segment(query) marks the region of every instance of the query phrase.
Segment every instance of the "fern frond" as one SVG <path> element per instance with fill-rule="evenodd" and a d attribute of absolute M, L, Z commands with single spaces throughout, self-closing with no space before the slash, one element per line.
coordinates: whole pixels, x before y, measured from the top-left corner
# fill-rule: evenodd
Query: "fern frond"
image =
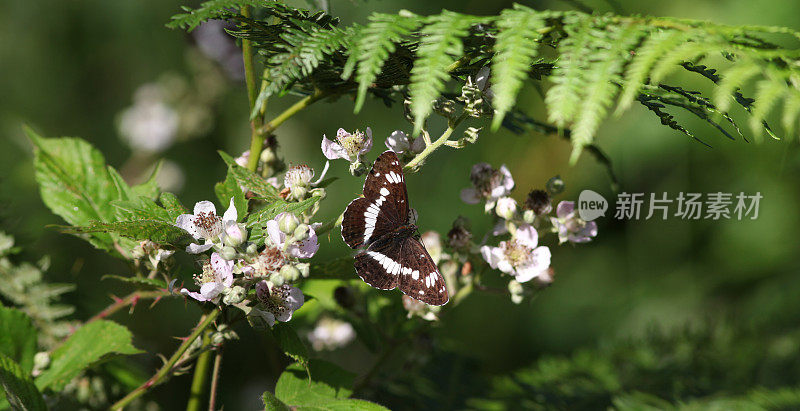
<path fill-rule="evenodd" d="M 466 36 L 471 25 L 477 22 L 476 17 L 446 11 L 427 19 L 427 25 L 419 32 L 421 37 L 417 51 L 417 58 L 411 72 L 411 84 L 409 85 L 410 109 L 414 119 L 414 134 L 416 135 L 422 128 L 424 121 L 433 110 L 433 102 L 441 93 L 449 76 L 449 68 L 463 53 L 462 38 Z"/>
<path fill-rule="evenodd" d="M 494 79 L 492 90 L 494 94 L 492 101 L 495 110 L 492 127 L 495 131 L 500 126 L 506 113 L 512 109 L 519 91 L 530 70 L 530 66 L 538 53 L 540 35 L 539 30 L 543 28 L 545 16 L 523 6 L 517 6 L 512 10 L 503 10 L 497 23 L 498 33 L 496 37 L 495 52 L 491 71 Z"/>
<path fill-rule="evenodd" d="M 785 80 L 773 74 L 766 79 L 757 83 L 755 101 L 751 115 L 750 122 L 751 129 L 757 140 L 761 140 L 762 136 L 763 126 L 765 117 L 769 113 L 776 102 L 782 99 L 787 90 Z M 772 138 L 777 138 L 774 134 Z"/>
<path fill-rule="evenodd" d="M 796 89 L 790 89 L 785 101 L 784 110 L 782 118 L 782 123 L 787 135 L 791 137 L 794 133 L 795 129 L 795 124 L 800 118 L 800 92 Z"/>
<path fill-rule="evenodd" d="M 661 56 L 659 60 L 653 68 L 650 74 L 650 84 L 657 84 L 663 80 L 666 76 L 681 67 L 680 62 L 695 60 L 697 57 L 720 51 L 715 43 L 709 43 L 702 41 L 696 41 L 690 40 L 674 48 Z"/>
<path fill-rule="evenodd" d="M 360 30 L 360 37 L 356 46 L 357 53 L 351 56 L 358 61 L 356 73 L 358 88 L 354 112 L 358 112 L 362 107 L 368 90 L 376 80 L 389 56 L 396 50 L 396 43 L 404 39 L 421 25 L 421 19 L 409 13 L 403 13 L 395 15 L 376 13 L 369 17 L 370 22 Z"/>
<path fill-rule="evenodd" d="M 573 165 L 577 160 L 583 147 L 591 142 L 601 120 L 606 117 L 607 111 L 619 89 L 617 85 L 621 80 L 620 74 L 625 64 L 630 58 L 629 50 L 635 46 L 644 34 L 643 30 L 636 24 L 610 31 L 609 32 L 610 48 L 592 56 L 598 61 L 593 61 L 587 69 L 589 86 L 584 95 L 583 101 L 572 131 L 572 138 L 573 150 L 570 161 Z"/>
<path fill-rule="evenodd" d="M 327 29 L 314 25 L 309 25 L 303 30 L 298 29 L 289 31 L 280 37 L 287 43 L 279 47 L 285 50 L 281 53 L 275 54 L 267 63 L 270 83 L 261 90 L 251 113 L 251 117 L 257 116 L 267 98 L 275 94 L 281 93 L 294 82 L 310 76 L 320 65 L 326 57 L 346 46 L 352 33 L 351 29 L 344 30 L 334 27 Z"/>
<path fill-rule="evenodd" d="M 202 3 L 197 9 L 192 9 L 187 7 L 183 7 L 184 13 L 178 14 L 171 17 L 171 21 L 166 26 L 170 28 L 181 28 L 189 31 L 193 30 L 203 22 L 214 19 L 226 19 L 240 14 L 239 11 L 242 7 L 248 6 L 257 7 L 269 7 L 275 4 L 267 0 L 211 0 Z"/>
<path fill-rule="evenodd" d="M 592 50 L 590 46 L 593 34 L 592 21 L 588 16 L 580 14 L 569 14 L 565 19 L 565 30 L 568 36 L 559 46 L 561 55 L 552 74 L 551 79 L 554 84 L 546 93 L 545 101 L 548 111 L 548 120 L 559 127 L 563 127 L 572 121 L 580 104 L 582 92 L 586 84 L 586 79 L 583 70 Z"/>
<path fill-rule="evenodd" d="M 636 99 L 644 106 L 658 117 L 663 125 L 670 127 L 672 129 L 680 132 L 696 141 L 708 146 L 708 145 L 697 138 L 689 131 L 678 123 L 675 119 L 674 116 L 664 111 L 665 105 L 659 103 L 657 98 L 643 94 L 639 94 Z"/>
<path fill-rule="evenodd" d="M 673 31 L 660 31 L 651 35 L 647 39 L 635 52 L 635 56 L 627 68 L 625 76 L 624 88 L 621 96 L 619 100 L 615 115 L 619 115 L 630 107 L 642 87 L 646 82 L 651 69 L 661 57 L 663 55 L 685 41 L 688 36 L 685 32 Z"/>

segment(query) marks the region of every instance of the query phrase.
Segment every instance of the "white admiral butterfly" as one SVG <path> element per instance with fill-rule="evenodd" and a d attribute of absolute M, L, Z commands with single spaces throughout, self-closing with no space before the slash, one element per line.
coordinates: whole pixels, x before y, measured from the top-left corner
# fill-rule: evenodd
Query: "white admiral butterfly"
<path fill-rule="evenodd" d="M 358 275 L 368 284 L 378 289 L 387 290 L 397 288 L 410 297 L 431 305 L 445 305 L 450 298 L 444 280 L 433 260 L 416 234 L 417 228 L 410 220 L 408 196 L 401 165 L 395 152 L 386 151 L 378 157 L 365 181 L 362 196 L 354 200 L 346 207 L 342 224 L 342 238 L 351 248 L 363 250 L 355 256 L 355 267 Z"/>

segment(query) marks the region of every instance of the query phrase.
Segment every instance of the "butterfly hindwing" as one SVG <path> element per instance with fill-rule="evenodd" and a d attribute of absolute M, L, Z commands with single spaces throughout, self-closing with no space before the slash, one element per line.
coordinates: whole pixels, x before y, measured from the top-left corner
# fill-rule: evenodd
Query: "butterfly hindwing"
<path fill-rule="evenodd" d="M 356 271 L 360 278 L 373 287 L 384 290 L 388 290 L 397 288 L 400 271 L 400 266 L 397 262 L 400 258 L 402 247 L 402 243 L 390 241 L 381 241 L 355 256 L 355 265 Z"/>
<path fill-rule="evenodd" d="M 421 242 L 415 237 L 409 237 L 404 240 L 400 261 L 402 267 L 398 284 L 401 291 L 411 297 L 427 304 L 439 306 L 446 304 L 449 300 L 449 295 L 444 278 L 440 273 L 435 263 Z"/>

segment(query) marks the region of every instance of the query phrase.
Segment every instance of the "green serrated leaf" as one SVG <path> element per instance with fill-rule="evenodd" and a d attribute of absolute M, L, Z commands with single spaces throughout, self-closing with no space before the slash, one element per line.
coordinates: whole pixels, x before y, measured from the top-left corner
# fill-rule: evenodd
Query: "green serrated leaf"
<path fill-rule="evenodd" d="M 274 394 L 266 390 L 262 395 L 262 400 L 266 411 L 290 411 L 290 408 L 276 397 Z"/>
<path fill-rule="evenodd" d="M 15 362 L 0 352 L 0 381 L 6 394 L 6 398 L 9 402 L 12 408 L 16 410 L 30 410 L 34 411 L 47 410 L 43 397 L 32 380 L 28 372 L 23 371 L 21 367 Z"/>
<path fill-rule="evenodd" d="M 215 186 L 215 192 L 219 201 L 224 206 L 228 206 L 232 197 L 234 200 L 234 204 L 240 221 L 247 214 L 248 202 L 236 179 L 230 171 L 230 168 L 229 171 L 224 182 L 217 183 Z"/>
<path fill-rule="evenodd" d="M 271 201 L 275 201 L 281 199 L 276 188 L 269 183 L 263 178 L 250 170 L 244 167 L 239 166 L 231 156 L 221 151 L 220 155 L 229 167 L 229 173 L 235 179 L 239 186 L 251 191 L 258 197 Z"/>
<path fill-rule="evenodd" d="M 130 187 L 135 196 L 143 196 L 155 201 L 159 198 L 160 190 L 157 181 L 157 176 L 163 164 L 163 160 L 159 160 L 156 164 L 147 180 L 140 184 Z"/>
<path fill-rule="evenodd" d="M 164 289 L 168 287 L 168 284 L 161 280 L 153 278 L 139 277 L 127 277 L 116 275 L 109 274 L 102 277 L 101 276 L 101 280 L 110 279 L 116 280 L 137 286 L 152 289 Z"/>
<path fill-rule="evenodd" d="M 35 379 L 36 387 L 42 390 L 49 389 L 57 392 L 62 390 L 67 383 L 85 369 L 100 360 L 109 356 L 137 354 L 143 352 L 132 345 L 131 341 L 132 335 L 125 327 L 110 321 L 100 320 L 85 325 L 77 330 L 66 342 L 51 353 L 51 366 Z"/>
<path fill-rule="evenodd" d="M 63 218 L 67 223 L 77 226 L 88 225 L 92 221 L 112 222 L 116 220 L 116 210 L 110 202 L 121 198 L 114 179 L 109 173 L 102 154 L 85 141 L 77 138 L 42 138 L 31 129 L 25 126 L 25 132 L 34 145 L 34 158 L 35 176 L 40 188 L 42 199 L 51 211 Z M 90 243 L 99 248 L 107 250 L 113 250 L 113 237 L 107 233 L 96 232 L 89 239 Z"/>
<path fill-rule="evenodd" d="M 305 370 L 297 364 L 292 364 L 281 374 L 275 389 L 275 397 L 287 406 L 301 410 L 357 410 L 370 411 L 387 410 L 386 408 L 368 401 L 348 398 L 352 393 L 351 388 L 355 375 L 331 363 L 320 360 L 312 360 L 310 364 L 311 382 L 306 377 Z"/>
<path fill-rule="evenodd" d="M 37 350 L 37 332 L 31 319 L 28 315 L 23 312 L 16 309 L 0 306 L 0 353 L 6 356 L 17 363 L 24 372 L 29 373 L 33 367 L 33 358 Z"/>
<path fill-rule="evenodd" d="M 159 200 L 164 208 L 165 208 L 170 218 L 170 221 L 175 222 L 178 216 L 188 213 L 188 211 L 180 202 L 174 194 L 167 192 L 163 192 L 160 196 Z"/>
<path fill-rule="evenodd" d="M 179 247 L 185 245 L 191 240 L 191 236 L 184 230 L 177 227 L 169 222 L 157 220 L 136 220 L 132 221 L 124 221 L 111 223 L 93 222 L 86 226 L 79 227 L 57 226 L 62 232 L 73 234 L 96 233 L 100 232 L 107 233 L 114 233 L 120 236 L 136 240 L 149 240 L 159 244 L 167 244 Z"/>
<path fill-rule="evenodd" d="M 174 221 L 171 217 L 169 212 L 163 208 L 157 205 L 154 201 L 147 197 L 141 196 L 136 196 L 127 200 L 113 201 L 110 203 L 119 210 L 120 220 L 158 220 L 168 222 Z"/>
<path fill-rule="evenodd" d="M 277 340 L 279 345 L 285 354 L 296 361 L 308 371 L 309 355 L 308 349 L 291 326 L 286 323 L 278 322 L 273 326 L 272 331 L 273 335 Z"/>
<path fill-rule="evenodd" d="M 352 393 L 352 386 L 355 375 L 330 362 L 315 359 L 309 362 L 309 369 L 311 377 L 310 383 L 305 368 L 296 363 L 288 366 L 278 379 L 275 390 L 276 397 L 290 406 L 310 406 L 319 405 L 326 400 L 348 398 Z"/>
<path fill-rule="evenodd" d="M 258 225 L 264 226 L 266 222 L 274 218 L 279 214 L 285 212 L 296 214 L 301 214 L 313 206 L 320 198 L 316 196 L 313 196 L 305 200 L 298 202 L 287 202 L 283 200 L 275 201 L 260 209 L 252 213 L 248 218 L 247 226 L 252 227 Z"/>

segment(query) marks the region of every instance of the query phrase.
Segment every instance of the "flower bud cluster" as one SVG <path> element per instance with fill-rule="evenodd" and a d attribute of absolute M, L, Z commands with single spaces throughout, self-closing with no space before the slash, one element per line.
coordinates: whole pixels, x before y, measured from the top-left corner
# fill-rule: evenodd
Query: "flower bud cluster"
<path fill-rule="evenodd" d="M 564 183 L 559 177 L 548 180 L 547 190 L 532 190 L 522 204 L 510 196 L 514 186 L 512 176 L 504 166 L 497 170 L 485 163 L 479 163 L 473 167 L 469 177 L 474 187 L 462 190 L 462 199 L 468 203 L 485 202 L 485 211 L 494 211 L 496 223 L 490 234 L 496 237 L 504 237 L 496 246 L 484 245 L 472 248 L 467 245 L 470 240 L 464 233 L 463 222 L 457 222 L 448 234 L 449 244 L 454 250 L 478 251 L 487 265 L 511 276 L 508 289 L 513 302 L 520 303 L 526 294 L 524 284 L 532 280 L 532 284 L 545 286 L 553 282 L 550 248 L 539 244 L 539 236 L 558 233 L 559 243 L 570 242 L 576 243 L 590 241 L 597 233 L 596 223 L 582 221 L 574 208 L 574 203 L 569 201 L 559 202 L 555 217 L 549 217 L 553 210 L 551 196 L 564 190 Z"/>

